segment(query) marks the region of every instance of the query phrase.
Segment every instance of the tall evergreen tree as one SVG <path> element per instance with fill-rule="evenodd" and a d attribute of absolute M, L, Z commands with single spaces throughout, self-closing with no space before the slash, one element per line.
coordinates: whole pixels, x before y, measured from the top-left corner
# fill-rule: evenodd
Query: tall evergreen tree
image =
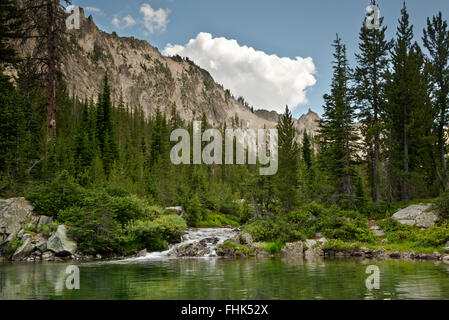
<path fill-rule="evenodd" d="M 319 139 L 322 165 L 326 168 L 331 178 L 337 182 L 336 191 L 339 197 L 338 201 L 348 201 L 350 206 L 354 206 L 352 177 L 357 138 L 354 127 L 355 109 L 353 102 L 353 94 L 350 85 L 350 80 L 352 76 L 352 72 L 349 66 L 346 53 L 346 46 L 342 44 L 338 35 L 333 44 L 335 50 L 334 57 L 333 75 L 331 87 L 331 93 L 324 95 L 325 104 L 323 116 L 319 124 Z"/>
<path fill-rule="evenodd" d="M 423 144 L 416 129 L 422 132 L 428 126 L 422 111 L 426 113 L 429 106 L 426 99 L 427 87 L 422 70 L 423 66 L 423 58 L 421 50 L 416 43 L 412 43 L 413 37 L 413 27 L 409 22 L 409 16 L 404 2 L 397 30 L 397 35 L 392 52 L 392 72 L 387 74 L 387 85 L 388 103 L 386 111 L 386 116 L 391 135 L 389 148 L 391 156 L 390 160 L 392 169 L 389 184 L 397 186 L 403 202 L 408 203 L 410 199 L 411 158 Z"/>
<path fill-rule="evenodd" d="M 17 57 L 16 52 L 10 40 L 15 39 L 20 39 L 23 35 L 23 24 L 25 21 L 25 17 L 18 7 L 17 0 L 0 0 L 0 64 L 5 63 L 11 63 L 17 61 Z"/>
<path fill-rule="evenodd" d="M 299 148 L 296 139 L 296 130 L 293 122 L 292 115 L 287 105 L 285 112 L 279 119 L 277 127 L 278 131 L 278 142 L 279 146 L 278 157 L 279 164 L 277 176 L 276 191 L 278 197 L 282 204 L 285 211 L 290 211 L 297 203 L 297 196 L 299 181 L 298 182 L 299 159 Z"/>
<path fill-rule="evenodd" d="M 446 158 L 447 146 L 447 139 L 445 133 L 449 115 L 449 47 L 449 33 L 447 21 L 443 20 L 441 11 L 431 19 L 427 18 L 427 26 L 423 31 L 423 42 L 430 55 L 428 63 L 428 72 L 430 79 L 432 103 L 434 104 L 437 115 L 435 124 L 437 139 L 436 143 L 439 161 L 439 166 L 435 163 L 437 175 L 439 179 L 443 190 L 446 190 L 449 186 Z"/>
<path fill-rule="evenodd" d="M 374 203 L 380 201 L 380 181 L 379 170 L 381 149 L 381 136 L 383 129 L 383 124 L 381 118 L 381 113 L 385 106 L 386 101 L 384 76 L 387 70 L 389 62 L 388 55 L 392 43 L 386 40 L 385 34 L 388 27 L 382 26 L 383 18 L 380 18 L 380 29 L 368 29 L 363 22 L 359 37 L 360 41 L 359 46 L 360 53 L 356 54 L 356 58 L 358 65 L 355 70 L 354 76 L 355 82 L 355 94 L 358 108 L 360 109 L 359 116 L 362 126 L 362 134 L 364 138 L 364 146 L 367 157 L 368 173 L 371 190 L 371 198 Z M 377 5 L 375 0 L 372 0 L 371 5 Z"/>

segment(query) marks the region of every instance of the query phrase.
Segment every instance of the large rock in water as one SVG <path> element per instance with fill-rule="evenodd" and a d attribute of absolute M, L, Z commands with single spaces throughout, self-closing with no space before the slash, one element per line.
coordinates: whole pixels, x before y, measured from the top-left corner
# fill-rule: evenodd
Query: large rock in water
<path fill-rule="evenodd" d="M 423 203 L 418 205 L 412 205 L 395 213 L 392 218 L 396 220 L 400 223 L 406 225 L 427 228 L 434 226 L 439 217 L 436 214 L 430 210 L 432 205 L 430 204 L 424 205 Z"/>
<path fill-rule="evenodd" d="M 77 248 L 77 243 L 67 237 L 67 231 L 65 225 L 59 225 L 56 232 L 48 239 L 47 244 L 47 250 L 51 251 L 58 255 L 69 255 L 74 254 Z"/>
<path fill-rule="evenodd" d="M 23 243 L 22 244 L 15 252 L 12 257 L 12 261 L 20 261 L 29 256 L 29 254 L 33 251 L 34 247 L 32 243 L 31 235 L 27 234 L 25 235 L 24 235 L 22 239 Z"/>
<path fill-rule="evenodd" d="M 298 242 L 288 243 L 285 246 L 281 251 L 280 253 L 281 257 L 294 259 L 295 258 L 301 258 L 303 257 L 304 249 L 303 242 L 299 241 Z"/>
<path fill-rule="evenodd" d="M 23 198 L 13 198 L 5 200 L 0 200 L 0 244 L 11 234 L 17 234 L 20 230 L 25 222 L 33 216 L 33 208 L 31 204 Z"/>
<path fill-rule="evenodd" d="M 198 241 L 200 242 L 195 242 L 187 244 L 185 244 L 174 249 L 169 253 L 170 256 L 185 257 L 198 257 L 205 256 L 211 253 L 211 249 L 207 247 L 207 242 L 203 241 Z"/>

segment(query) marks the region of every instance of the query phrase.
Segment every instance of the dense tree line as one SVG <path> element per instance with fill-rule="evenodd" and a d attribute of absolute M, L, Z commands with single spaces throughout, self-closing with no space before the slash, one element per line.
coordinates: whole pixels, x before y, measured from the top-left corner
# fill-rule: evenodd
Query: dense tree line
<path fill-rule="evenodd" d="M 18 73 L 14 81 L 2 73 L 0 80 L 0 194 L 5 197 L 19 194 L 34 184 L 52 181 L 64 170 L 83 188 L 102 188 L 106 185 L 116 187 L 164 206 L 181 205 L 187 208 L 190 224 L 194 225 L 214 212 L 230 215 L 240 223 L 266 215 L 287 214 L 299 206 L 312 201 L 337 205 L 366 212 L 373 206 L 385 208 L 397 201 L 409 202 L 413 199 L 435 197 L 448 189 L 446 128 L 448 115 L 449 74 L 448 70 L 449 48 L 449 29 L 441 13 L 429 20 L 423 34 L 423 41 L 427 55 L 414 40 L 414 32 L 404 3 L 395 40 L 386 40 L 386 26 L 371 30 L 363 26 L 359 33 L 360 43 L 354 69 L 349 66 L 347 49 L 338 35 L 333 44 L 334 56 L 331 90 L 325 97 L 324 113 L 316 136 L 295 130 L 289 108 L 279 120 L 279 170 L 276 176 L 259 176 L 258 165 L 208 165 L 175 166 L 170 161 L 170 134 L 174 129 L 187 128 L 192 134 L 194 124 L 183 122 L 176 113 L 176 108 L 169 114 L 162 113 L 154 106 L 153 116 L 147 116 L 139 106 L 128 106 L 121 100 L 114 105 L 106 69 L 102 93 L 85 101 L 66 93 L 63 79 L 56 74 L 46 74 L 47 85 L 41 86 L 41 67 L 31 59 L 18 60 L 9 44 L 11 40 L 28 36 L 13 32 L 23 12 L 16 8 L 13 0 L 2 0 L 0 6 L 5 8 L 0 17 L 0 61 L 3 66 L 13 63 Z M 205 115 L 197 115 L 204 131 L 209 127 Z M 56 102 L 52 102 L 48 82 L 57 84 L 54 89 Z M 55 132 L 49 134 L 48 126 L 54 116 Z M 240 122 L 237 116 L 231 125 L 238 128 Z M 48 117 L 49 105 L 57 110 Z M 39 37 L 48 44 L 47 34 Z M 227 124 L 220 127 L 223 133 Z"/>

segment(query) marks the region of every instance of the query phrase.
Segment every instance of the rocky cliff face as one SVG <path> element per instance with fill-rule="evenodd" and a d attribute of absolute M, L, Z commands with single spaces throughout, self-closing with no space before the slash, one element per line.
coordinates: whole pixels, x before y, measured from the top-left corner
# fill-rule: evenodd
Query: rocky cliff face
<path fill-rule="evenodd" d="M 233 119 L 239 118 L 242 127 L 261 128 L 265 127 L 270 128 L 275 127 L 279 114 L 262 110 L 253 113 L 243 102 L 234 98 L 230 92 L 215 82 L 208 72 L 196 66 L 193 62 L 177 57 L 171 58 L 163 56 L 158 50 L 147 42 L 133 38 L 119 37 L 116 33 L 108 34 L 98 29 L 91 16 L 86 18 L 81 8 L 81 29 L 69 31 L 67 53 L 62 62 L 62 69 L 69 92 L 81 99 L 96 99 L 102 88 L 103 78 L 107 70 L 109 76 L 112 96 L 115 103 L 119 102 L 122 97 L 125 104 L 131 107 L 141 106 L 147 115 L 154 114 L 157 109 L 169 115 L 174 106 L 182 119 L 189 121 L 200 118 L 204 112 L 210 124 L 216 126 L 226 122 L 229 126 Z M 311 111 L 296 122 L 299 133 L 304 129 L 313 134 L 317 126 L 315 121 L 319 116 Z"/>

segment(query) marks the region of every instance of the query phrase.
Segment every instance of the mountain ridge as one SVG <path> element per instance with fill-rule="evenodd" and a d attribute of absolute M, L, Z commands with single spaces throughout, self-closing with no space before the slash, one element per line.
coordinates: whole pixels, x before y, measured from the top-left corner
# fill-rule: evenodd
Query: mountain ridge
<path fill-rule="evenodd" d="M 169 116 L 174 107 L 180 118 L 187 121 L 198 120 L 205 114 L 211 126 L 218 126 L 225 123 L 229 126 L 236 125 L 257 129 L 275 127 L 280 115 L 274 111 L 260 110 L 253 111 L 243 99 L 235 97 L 213 79 L 209 72 L 197 66 L 191 60 L 178 57 L 164 57 L 159 50 L 147 41 L 131 37 L 119 37 L 116 32 L 107 33 L 99 29 L 91 15 L 86 19 L 83 8 L 80 8 L 80 29 L 68 31 L 67 49 L 62 61 L 61 68 L 69 93 L 81 99 L 91 99 L 95 101 L 102 89 L 104 76 L 107 71 L 113 103 L 117 104 L 121 101 L 131 107 L 141 106 L 146 116 L 153 115 L 158 109 Z M 301 133 L 305 130 L 312 135 L 316 133 L 319 116 L 309 109 L 308 113 L 294 120 L 297 131 Z M 22 50 L 24 55 L 27 50 Z"/>

